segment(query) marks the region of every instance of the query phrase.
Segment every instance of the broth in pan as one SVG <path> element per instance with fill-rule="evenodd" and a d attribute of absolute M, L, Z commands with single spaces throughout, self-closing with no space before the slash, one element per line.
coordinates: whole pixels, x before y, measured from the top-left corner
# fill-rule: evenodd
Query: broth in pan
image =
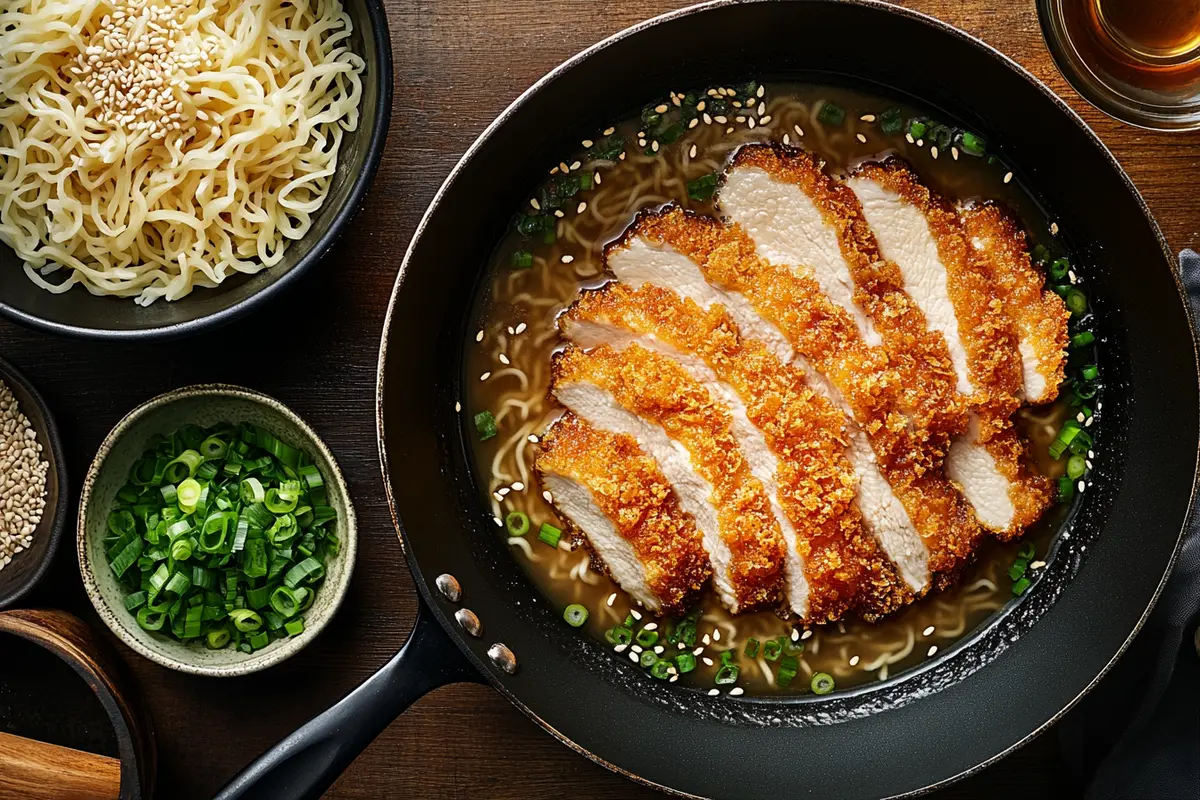
<path fill-rule="evenodd" d="M 888 677 L 937 655 L 1033 584 L 1071 500 L 1087 487 L 1099 380 L 1086 295 L 1051 222 L 982 139 L 918 108 L 842 87 L 749 84 L 672 95 L 589 139 L 545 176 L 496 252 L 477 305 L 478 332 L 465 355 L 461 411 L 489 512 L 536 584 L 580 627 L 663 681 L 687 681 L 711 693 L 832 690 Z"/>

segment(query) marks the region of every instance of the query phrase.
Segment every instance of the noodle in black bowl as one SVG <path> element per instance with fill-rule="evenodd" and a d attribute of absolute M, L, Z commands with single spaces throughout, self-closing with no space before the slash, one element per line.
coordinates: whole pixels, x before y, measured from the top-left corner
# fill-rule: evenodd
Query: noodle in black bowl
<path fill-rule="evenodd" d="M 94 339 L 146 340 L 179 337 L 224 324 L 244 315 L 284 290 L 326 255 L 362 203 L 380 160 L 390 118 L 392 87 L 391 55 L 386 17 L 380 0 L 344 0 L 342 5 L 352 27 L 347 46 L 363 64 L 356 125 L 342 134 L 334 171 L 327 190 L 303 236 L 287 242 L 280 261 L 254 274 L 231 274 L 215 288 L 197 287 L 177 300 L 158 299 L 146 305 L 130 297 L 96 296 L 80 285 L 58 295 L 38 286 L 27 274 L 22 258 L 10 247 L 0 243 L 0 314 L 20 323 L 51 333 Z M 328 152 L 330 147 L 318 131 L 310 154 Z M 230 26 L 235 43 L 241 45 L 245 19 Z M 229 226 L 239 227 L 238 213 L 248 206 L 244 203 L 225 216 Z M 46 280 L 54 284 L 71 272 L 65 270 L 50 274 Z M 302 118 L 324 111 L 322 107 L 301 107 Z M 239 223 L 253 235 L 257 223 L 243 219 Z M 287 211 L 279 226 L 293 224 Z M 320 85 L 320 78 L 311 78 L 311 87 Z"/>

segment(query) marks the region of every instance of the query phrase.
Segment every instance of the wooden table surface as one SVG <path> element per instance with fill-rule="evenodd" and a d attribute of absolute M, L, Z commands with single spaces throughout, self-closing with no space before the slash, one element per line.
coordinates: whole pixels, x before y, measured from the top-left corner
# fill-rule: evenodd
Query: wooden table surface
<path fill-rule="evenodd" d="M 386 509 L 378 464 L 373 417 L 376 354 L 386 303 L 401 256 L 425 207 L 460 155 L 500 110 L 551 67 L 599 39 L 647 17 L 686 4 L 680 0 L 581 2 L 577 0 L 474 0 L 470 2 L 387 0 L 396 69 L 395 107 L 386 153 L 365 208 L 323 265 L 286 296 L 252 318 L 186 343 L 128 346 L 61 341 L 0 322 L 0 353 L 33 378 L 55 410 L 68 444 L 68 465 L 76 489 L 103 434 L 131 407 L 159 392 L 199 381 L 237 382 L 269 392 L 292 406 L 320 432 L 339 458 L 356 500 L 362 533 L 355 578 L 336 625 L 289 662 L 260 675 L 234 680 L 200 679 L 165 670 L 123 648 L 122 655 L 137 679 L 157 730 L 160 798 L 207 798 L 249 759 L 364 680 L 401 646 L 414 619 L 416 597 Z M 555 742 L 489 688 L 461 684 L 428 695 L 377 739 L 332 789 L 328 797 L 513 798 L 637 798 L 658 796 L 575 755 Z M 1016 59 L 1074 105 L 1116 154 L 1146 197 L 1173 247 L 1197 246 L 1200 212 L 1187 198 L 1200 180 L 1200 134 L 1153 134 L 1116 123 L 1083 103 L 1056 71 L 1042 43 L 1032 0 L 910 0 L 906 4 L 963 27 Z M 981 775 L 935 795 L 940 798 L 1002 797 L 1014 791 L 1065 798 L 1076 794 L 1058 761 L 1056 738 L 1048 734 Z M 70 609 L 102 629 L 80 587 L 73 544 L 68 537 L 48 578 L 26 604 Z M 245 338 L 256 339 L 298 319 L 305 320 L 307 347 L 290 355 L 240 365 L 208 357 Z"/>

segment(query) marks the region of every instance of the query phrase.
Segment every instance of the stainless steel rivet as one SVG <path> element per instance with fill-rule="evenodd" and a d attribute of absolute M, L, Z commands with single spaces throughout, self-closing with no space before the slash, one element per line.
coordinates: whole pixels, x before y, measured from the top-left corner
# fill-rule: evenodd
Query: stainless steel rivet
<path fill-rule="evenodd" d="M 517 669 L 517 661 L 515 656 L 511 650 L 505 645 L 501 643 L 496 643 L 491 646 L 488 651 L 488 655 L 493 664 L 504 671 L 509 674 L 514 674 Z"/>
<path fill-rule="evenodd" d="M 436 578 L 435 583 L 438 589 L 445 598 L 452 602 L 458 602 L 462 596 L 461 585 L 455 577 L 447 573 L 443 573 Z"/>
<path fill-rule="evenodd" d="M 456 611 L 455 616 L 456 621 L 460 624 L 467 633 L 474 637 L 479 637 L 482 632 L 482 624 L 478 616 L 472 611 L 466 608 L 462 608 Z"/>

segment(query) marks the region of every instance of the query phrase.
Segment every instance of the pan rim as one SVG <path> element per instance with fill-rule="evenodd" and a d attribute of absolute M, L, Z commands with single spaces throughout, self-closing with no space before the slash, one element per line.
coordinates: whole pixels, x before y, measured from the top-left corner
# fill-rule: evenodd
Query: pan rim
<path fill-rule="evenodd" d="M 459 636 L 438 605 L 418 565 L 410 556 L 404 527 L 397 511 L 389 470 L 384 424 L 384 374 L 393 315 L 419 241 L 448 191 L 487 140 L 545 86 L 595 54 L 645 30 L 687 16 L 733 6 L 836 3 L 867 8 L 904 17 L 954 37 L 979 50 L 1036 89 L 1073 123 L 1117 174 L 1148 224 L 1168 265 L 1176 263 L 1176 257 L 1139 190 L 1107 146 L 1074 109 L 1022 65 L 978 37 L 927 14 L 877 0 L 708 0 L 647 19 L 621 30 L 588 47 L 554 67 L 514 99 L 473 141 L 442 183 L 415 228 L 397 274 L 384 319 L 377 368 L 376 393 L 376 433 L 385 492 L 396 533 L 420 597 L 461 652 L 506 699 L 556 739 L 592 761 L 635 782 L 678 797 L 705 798 L 660 784 L 617 766 L 571 740 L 539 716 L 504 685 Z M 1196 512 L 1195 503 L 1200 486 L 1200 475 L 1194 471 L 1187 511 L 1177 534 L 1168 563 L 1150 600 L 1120 647 L 1088 684 L 1040 726 L 992 757 L 952 776 L 914 790 L 887 796 L 893 798 L 918 797 L 962 780 L 994 764 L 1052 727 L 1104 678 L 1144 626 L 1173 571 L 1185 533 Z M 1177 268 L 1169 270 L 1186 317 L 1191 338 L 1193 363 L 1200 387 L 1200 337 L 1195 316 Z"/>

